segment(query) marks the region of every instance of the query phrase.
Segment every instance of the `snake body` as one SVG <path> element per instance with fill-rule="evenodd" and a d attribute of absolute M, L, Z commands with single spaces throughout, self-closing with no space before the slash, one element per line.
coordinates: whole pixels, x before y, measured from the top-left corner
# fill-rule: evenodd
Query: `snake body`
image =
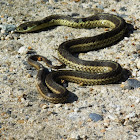
<path fill-rule="evenodd" d="M 68 96 L 68 91 L 62 86 L 57 83 L 62 79 L 73 82 L 80 83 L 87 85 L 102 84 L 106 84 L 113 83 L 117 81 L 121 78 L 122 71 L 122 67 L 117 63 L 113 61 L 107 60 L 86 61 L 78 58 L 73 55 L 75 53 L 86 52 L 94 50 L 103 48 L 109 46 L 114 43 L 117 42 L 123 38 L 126 31 L 127 27 L 126 23 L 124 19 L 118 16 L 110 14 L 103 13 L 84 18 L 72 18 L 68 16 L 59 15 L 55 15 L 49 16 L 41 20 L 37 21 L 33 21 L 24 23 L 17 27 L 16 31 L 21 33 L 25 33 L 32 32 L 53 26 L 59 25 L 68 26 L 76 28 L 85 28 L 104 27 L 108 27 L 112 29 L 112 30 L 93 37 L 85 37 L 66 41 L 59 46 L 58 51 L 58 56 L 60 61 L 76 71 L 68 70 L 62 70 L 54 71 L 48 74 L 43 73 L 44 68 L 40 68 L 37 60 L 38 56 L 34 56 L 29 57 L 28 62 L 32 65 L 38 69 L 38 73 L 37 77 L 41 82 L 45 81 L 44 87 L 42 83 L 40 86 L 38 81 L 37 85 L 38 89 L 42 96 L 46 98 L 49 101 L 54 103 L 65 102 Z M 54 93 L 50 94 L 46 89 L 46 85 Z"/>

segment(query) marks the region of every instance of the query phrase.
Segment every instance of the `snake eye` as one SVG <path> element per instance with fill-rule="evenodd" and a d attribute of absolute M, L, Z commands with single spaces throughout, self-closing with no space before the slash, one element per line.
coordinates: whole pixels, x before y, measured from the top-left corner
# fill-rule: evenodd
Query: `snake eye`
<path fill-rule="evenodd" d="M 27 30 L 27 26 L 24 26 L 23 29 L 26 30 Z"/>

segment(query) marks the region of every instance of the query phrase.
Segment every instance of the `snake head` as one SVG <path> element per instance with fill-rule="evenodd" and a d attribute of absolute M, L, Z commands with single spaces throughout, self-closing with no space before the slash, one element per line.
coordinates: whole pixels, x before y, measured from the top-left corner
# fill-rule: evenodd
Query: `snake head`
<path fill-rule="evenodd" d="M 24 23 L 20 25 L 17 27 L 15 32 L 22 33 L 32 32 L 36 30 L 36 26 L 38 25 L 33 22 L 27 22 L 25 23 Z"/>

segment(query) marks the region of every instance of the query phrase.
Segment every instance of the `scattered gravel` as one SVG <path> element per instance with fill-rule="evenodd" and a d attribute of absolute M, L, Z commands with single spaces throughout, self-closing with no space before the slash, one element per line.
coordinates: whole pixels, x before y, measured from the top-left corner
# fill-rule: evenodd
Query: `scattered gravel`
<path fill-rule="evenodd" d="M 102 1 L 98 0 L 45 0 L 28 0 L 24 1 L 14 0 L 1 0 L 0 3 L 1 10 L 0 17 L 0 70 L 0 122 L 0 139 L 17 140 L 77 140 L 101 140 L 105 139 L 110 140 L 114 139 L 131 140 L 136 140 L 140 139 L 140 46 L 140 18 L 140 2 L 137 0 L 106 0 Z M 128 28 L 128 36 L 113 46 L 97 51 L 92 51 L 85 54 L 82 53 L 78 56 L 82 59 L 88 60 L 101 59 L 118 61 L 124 69 L 124 73 L 131 73 L 130 79 L 124 77 L 124 81 L 117 84 L 89 86 L 81 86 L 74 83 L 68 83 L 67 89 L 71 92 L 69 99 L 72 102 L 65 104 L 52 104 L 43 99 L 38 92 L 35 85 L 35 79 L 37 71 L 27 63 L 27 59 L 30 54 L 35 53 L 45 56 L 56 64 L 55 60 L 52 55 L 57 57 L 57 49 L 60 44 L 65 41 L 71 39 L 88 36 L 93 36 L 104 32 L 104 29 L 99 28 L 95 29 L 76 29 L 67 27 L 59 26 L 51 30 L 43 31 L 38 33 L 24 34 L 17 34 L 13 32 L 16 26 L 24 22 L 34 20 L 38 20 L 53 14 L 58 14 L 69 15 L 73 17 L 85 17 L 101 12 L 114 14 L 123 17 L 129 25 Z"/>

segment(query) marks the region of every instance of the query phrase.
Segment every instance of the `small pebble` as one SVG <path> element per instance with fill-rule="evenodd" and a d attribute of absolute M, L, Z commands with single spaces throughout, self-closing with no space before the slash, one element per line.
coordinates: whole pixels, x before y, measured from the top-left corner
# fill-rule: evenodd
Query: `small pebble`
<path fill-rule="evenodd" d="M 62 104 L 56 104 L 55 107 L 58 108 L 62 107 Z"/>
<path fill-rule="evenodd" d="M 11 112 L 13 111 L 9 110 L 8 109 L 7 114 L 11 115 Z"/>
<path fill-rule="evenodd" d="M 13 21 L 13 17 L 8 17 L 8 21 L 6 22 L 11 23 Z"/>
<path fill-rule="evenodd" d="M 138 100 L 137 98 L 135 102 L 138 103 L 140 102 L 140 101 L 139 97 Z"/>
<path fill-rule="evenodd" d="M 77 140 L 79 136 L 76 132 L 72 132 L 74 133 L 71 133 L 71 139 L 73 140 Z"/>
<path fill-rule="evenodd" d="M 127 8 L 125 7 L 121 7 L 120 10 L 123 11 L 127 11 Z"/>
<path fill-rule="evenodd" d="M 2 35 L 1 40 L 5 40 L 5 37 L 3 36 Z"/>
<path fill-rule="evenodd" d="M 12 35 L 13 34 L 10 34 L 6 36 L 5 39 L 5 40 L 9 40 L 14 39 Z"/>
<path fill-rule="evenodd" d="M 80 112 L 80 108 L 76 108 L 75 107 L 74 112 Z"/>
<path fill-rule="evenodd" d="M 128 37 L 124 37 L 124 40 L 128 41 L 130 39 Z"/>
<path fill-rule="evenodd" d="M 140 71 L 138 71 L 137 74 L 138 77 L 140 77 Z"/>
<path fill-rule="evenodd" d="M 137 63 L 137 68 L 140 69 L 140 59 Z"/>
<path fill-rule="evenodd" d="M 25 118 L 27 120 L 29 120 L 30 116 L 29 118 L 29 115 L 26 115 Z"/>
<path fill-rule="evenodd" d="M 29 51 L 28 50 L 26 46 L 22 46 L 24 47 L 19 48 L 18 53 L 21 54 L 25 54 Z"/>
<path fill-rule="evenodd" d="M 140 44 L 138 45 L 136 45 L 136 50 L 139 51 L 140 49 Z"/>
<path fill-rule="evenodd" d="M 128 96 L 128 98 L 135 100 L 135 103 L 139 103 L 140 102 L 140 98 L 138 97 L 132 96 Z"/>
<path fill-rule="evenodd" d="M 5 30 L 2 29 L 1 32 L 3 35 L 5 32 Z"/>
<path fill-rule="evenodd" d="M 96 122 L 100 120 L 103 120 L 103 117 L 100 115 L 95 113 L 91 113 L 90 112 L 89 117 L 92 121 Z"/>
<path fill-rule="evenodd" d="M 7 76 L 3 76 L 3 80 L 7 80 Z"/>
<path fill-rule="evenodd" d="M 65 110 L 69 110 L 70 108 L 67 106 L 64 107 Z"/>
<path fill-rule="evenodd" d="M 139 88 L 140 86 L 140 81 L 139 81 L 136 79 L 128 79 L 128 80 L 122 83 L 121 86 L 123 89 L 130 89 Z"/>
<path fill-rule="evenodd" d="M 47 109 L 48 106 L 45 104 L 42 106 L 42 109 Z"/>

